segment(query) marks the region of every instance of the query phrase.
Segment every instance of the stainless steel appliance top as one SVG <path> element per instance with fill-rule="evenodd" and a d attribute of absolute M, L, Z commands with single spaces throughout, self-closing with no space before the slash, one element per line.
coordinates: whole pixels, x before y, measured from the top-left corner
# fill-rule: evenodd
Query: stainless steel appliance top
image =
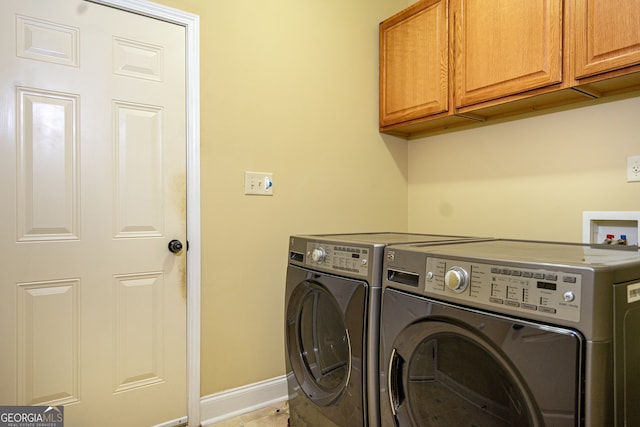
<path fill-rule="evenodd" d="M 411 250 L 426 251 L 434 255 L 471 258 L 489 261 L 496 263 L 503 262 L 520 262 L 559 265 L 591 267 L 596 268 L 602 266 L 615 266 L 623 264 L 632 265 L 637 264 L 640 268 L 640 252 L 621 246 L 589 245 L 573 243 L 530 241 L 497 239 L 497 240 L 462 242 L 456 245 L 436 246 L 425 247 L 420 243 L 401 248 Z"/>
<path fill-rule="evenodd" d="M 365 244 L 383 245 L 400 244 L 404 244 L 420 242 L 426 244 L 438 242 L 454 241 L 458 241 L 462 239 L 478 239 L 474 237 L 431 234 L 402 233 L 394 232 L 373 232 L 371 233 L 326 234 L 292 236 L 303 238 L 320 240 L 326 240 L 342 242 L 349 242 Z"/>

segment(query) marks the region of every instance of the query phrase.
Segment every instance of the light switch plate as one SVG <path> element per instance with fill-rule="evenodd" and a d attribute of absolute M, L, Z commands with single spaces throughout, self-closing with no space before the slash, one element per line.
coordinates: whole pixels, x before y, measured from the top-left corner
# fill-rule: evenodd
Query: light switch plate
<path fill-rule="evenodd" d="M 257 172 L 245 171 L 245 195 L 254 195 L 273 196 L 273 180 L 271 172 Z"/>

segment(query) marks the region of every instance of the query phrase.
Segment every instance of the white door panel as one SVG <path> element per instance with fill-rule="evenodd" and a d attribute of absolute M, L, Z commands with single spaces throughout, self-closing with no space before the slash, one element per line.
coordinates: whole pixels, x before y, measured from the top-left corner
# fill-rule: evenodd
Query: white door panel
<path fill-rule="evenodd" d="M 184 27 L 80 0 L 7 0 L 0 2 L 0 196 L 0 245 L 3 270 L 0 276 L 0 405 L 65 405 L 65 426 L 149 426 L 186 415 L 186 253 L 170 254 L 166 244 L 174 238 L 186 243 L 186 193 L 185 40 Z"/>

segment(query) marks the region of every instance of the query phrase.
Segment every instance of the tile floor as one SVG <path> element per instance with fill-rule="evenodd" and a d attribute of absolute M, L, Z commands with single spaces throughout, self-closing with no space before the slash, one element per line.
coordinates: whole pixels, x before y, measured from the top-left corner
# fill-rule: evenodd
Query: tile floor
<path fill-rule="evenodd" d="M 287 427 L 288 425 L 289 414 L 288 409 L 288 402 L 285 401 L 280 403 L 230 419 L 213 424 L 216 427 Z"/>

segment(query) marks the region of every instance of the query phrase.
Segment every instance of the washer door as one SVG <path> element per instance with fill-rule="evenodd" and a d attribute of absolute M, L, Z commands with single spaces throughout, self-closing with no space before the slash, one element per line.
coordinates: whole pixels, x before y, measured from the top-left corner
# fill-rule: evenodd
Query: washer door
<path fill-rule="evenodd" d="M 288 361 L 298 384 L 305 394 L 317 406 L 329 406 L 338 401 L 350 385 L 352 375 L 356 376 L 355 381 L 358 387 L 352 387 L 358 405 L 362 392 L 358 391 L 362 385 L 362 337 L 351 338 L 351 334 L 364 335 L 363 322 L 366 304 L 366 288 L 363 283 L 347 279 L 315 274 L 315 277 L 308 277 L 297 285 L 288 299 L 286 318 L 286 333 Z"/>
<path fill-rule="evenodd" d="M 399 426 L 446 426 L 461 425 L 461 420 L 473 420 L 473 425 L 484 426 L 515 426 L 524 427 L 541 425 L 535 405 L 524 383 L 503 355 L 473 332 L 451 323 L 430 320 L 409 326 L 396 343 L 390 360 L 389 389 Z"/>
<path fill-rule="evenodd" d="M 387 289 L 383 298 L 382 327 L 382 367 L 386 380 L 382 396 L 383 425 L 408 427 L 455 426 L 519 426 L 577 426 L 581 418 L 580 397 L 581 384 L 580 375 L 582 339 L 575 331 L 540 325 L 483 312 L 471 310 Z"/>

